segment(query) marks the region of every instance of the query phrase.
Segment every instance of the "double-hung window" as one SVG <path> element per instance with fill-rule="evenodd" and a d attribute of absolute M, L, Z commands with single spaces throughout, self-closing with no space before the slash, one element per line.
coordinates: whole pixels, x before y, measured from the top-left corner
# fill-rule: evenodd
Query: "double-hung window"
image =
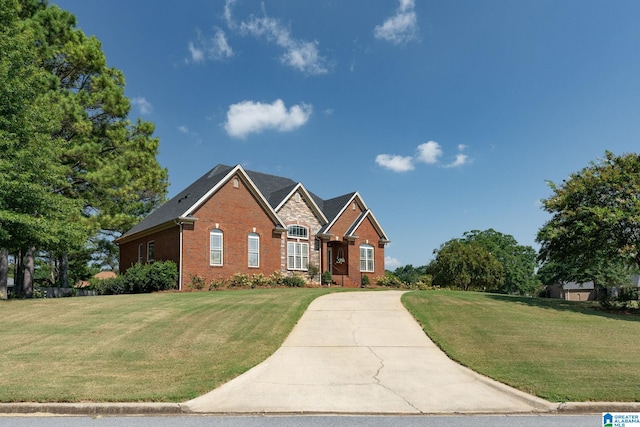
<path fill-rule="evenodd" d="M 248 237 L 248 267 L 259 267 L 260 258 L 259 253 L 260 244 L 259 235 L 256 233 L 250 233 Z"/>
<path fill-rule="evenodd" d="M 223 233 L 220 229 L 215 229 L 210 231 L 210 266 L 223 266 Z"/>
<path fill-rule="evenodd" d="M 309 244 L 301 242 L 288 242 L 288 270 L 308 270 L 309 254 Z"/>
<path fill-rule="evenodd" d="M 360 272 L 374 272 L 374 250 L 373 246 L 369 245 L 360 245 Z"/>
<path fill-rule="evenodd" d="M 308 240 L 308 228 L 300 225 L 292 225 L 288 227 L 288 239 L 294 239 L 287 242 L 287 268 L 290 270 L 308 270 L 309 258 L 309 243 L 301 240 Z"/>

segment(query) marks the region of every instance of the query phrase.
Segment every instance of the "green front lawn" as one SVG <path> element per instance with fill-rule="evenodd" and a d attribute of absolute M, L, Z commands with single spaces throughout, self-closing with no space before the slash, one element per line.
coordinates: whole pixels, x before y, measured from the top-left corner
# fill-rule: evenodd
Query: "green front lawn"
<path fill-rule="evenodd" d="M 13 300 L 0 303 L 2 322 L 0 330 L 0 402 L 22 401 L 185 401 L 211 390 L 263 361 L 279 347 L 312 300 L 329 291 L 325 289 L 275 289 L 263 290 L 186 293 L 167 293 L 55 299 Z"/>
<path fill-rule="evenodd" d="M 403 302 L 423 326 L 426 332 L 451 358 L 476 371 L 502 382 L 552 401 L 640 401 L 640 317 L 615 315 L 589 309 L 587 304 L 557 300 L 506 296 L 483 293 L 444 291 L 421 291 L 403 295 Z"/>

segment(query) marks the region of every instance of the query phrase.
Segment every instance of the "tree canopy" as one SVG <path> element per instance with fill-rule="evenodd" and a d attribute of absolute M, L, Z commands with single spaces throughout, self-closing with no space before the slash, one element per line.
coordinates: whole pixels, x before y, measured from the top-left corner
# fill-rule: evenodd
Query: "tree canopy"
<path fill-rule="evenodd" d="M 529 294 L 534 293 L 540 284 L 536 278 L 535 271 L 537 263 L 536 258 L 537 253 L 533 247 L 529 246 L 520 245 L 513 236 L 501 233 L 493 229 L 489 229 L 484 231 L 474 230 L 464 233 L 463 240 L 467 242 L 475 242 L 479 244 L 489 251 L 500 263 L 503 267 L 504 271 L 504 282 L 499 291 L 510 294 L 512 293 Z"/>
<path fill-rule="evenodd" d="M 104 247 L 106 239 L 99 236 L 119 236 L 163 201 L 167 190 L 167 172 L 156 160 L 160 141 L 153 136 L 154 126 L 151 122 L 129 120 L 130 103 L 124 92 L 125 79 L 121 71 L 108 66 L 99 41 L 94 37 L 88 37 L 77 28 L 74 16 L 43 0 L 0 0 L 0 151 L 0 248 L 23 254 L 35 249 L 59 256 L 88 245 L 88 238 L 92 235 L 93 247 Z"/>
<path fill-rule="evenodd" d="M 544 262 L 563 266 L 561 270 L 561 280 L 591 281 L 606 286 L 619 282 L 620 270 L 623 266 L 640 268 L 640 155 L 634 153 L 617 156 L 607 150 L 603 158 L 574 173 L 560 185 L 548 182 L 554 194 L 542 201 L 545 210 L 553 215 L 538 232 L 537 240 L 541 245 L 539 259 Z"/>
<path fill-rule="evenodd" d="M 428 271 L 433 277 L 433 284 L 439 286 L 450 286 L 464 290 L 484 290 L 491 291 L 498 290 L 504 282 L 504 268 L 496 258 L 485 248 L 477 242 L 465 242 L 458 239 L 452 239 L 441 246 L 438 250 L 434 251 L 436 258 L 428 267 Z"/>

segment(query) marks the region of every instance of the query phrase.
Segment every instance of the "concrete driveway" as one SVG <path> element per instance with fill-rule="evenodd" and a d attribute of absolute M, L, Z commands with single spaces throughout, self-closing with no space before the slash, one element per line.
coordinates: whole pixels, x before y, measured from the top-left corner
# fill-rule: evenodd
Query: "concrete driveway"
<path fill-rule="evenodd" d="M 380 414 L 495 413 L 524 413 L 553 411 L 557 408 L 551 403 L 508 387 L 473 372 L 452 361 L 435 346 L 400 302 L 401 290 L 375 292 L 353 292 L 329 294 L 314 300 L 279 350 L 264 362 L 242 375 L 207 394 L 183 404 L 183 410 L 205 413 L 357 413 Z"/>

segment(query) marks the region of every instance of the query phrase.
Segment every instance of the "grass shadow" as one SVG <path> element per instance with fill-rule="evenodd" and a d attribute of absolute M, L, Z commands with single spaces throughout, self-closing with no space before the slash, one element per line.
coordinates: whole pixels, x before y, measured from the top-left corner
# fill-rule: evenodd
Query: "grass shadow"
<path fill-rule="evenodd" d="M 629 321 L 634 322 L 640 322 L 640 310 L 634 310 L 631 312 L 609 311 L 602 308 L 594 301 L 585 302 L 561 300 L 561 299 L 542 298 L 518 296 L 499 294 L 493 294 L 487 293 L 487 297 L 496 301 L 516 303 L 538 308 L 551 310 L 572 312 L 612 319 Z"/>

